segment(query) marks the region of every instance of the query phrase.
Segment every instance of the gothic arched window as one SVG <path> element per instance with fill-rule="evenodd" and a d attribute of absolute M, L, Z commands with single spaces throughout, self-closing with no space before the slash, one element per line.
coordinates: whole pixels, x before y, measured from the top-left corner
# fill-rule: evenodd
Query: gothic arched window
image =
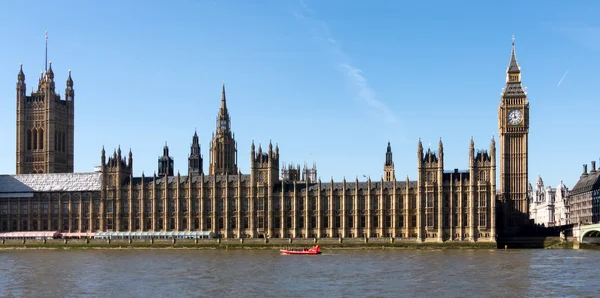
<path fill-rule="evenodd" d="M 31 129 L 28 129 L 27 132 L 27 141 L 26 139 L 27 145 L 27 150 L 32 150 L 32 133 Z"/>
<path fill-rule="evenodd" d="M 32 148 L 33 150 L 37 150 L 38 148 L 38 142 L 37 135 L 38 137 L 37 129 L 34 128 L 32 131 Z"/>
<path fill-rule="evenodd" d="M 39 143 L 39 149 L 44 149 L 44 131 L 41 127 L 38 131 L 39 137 L 38 135 Z"/>

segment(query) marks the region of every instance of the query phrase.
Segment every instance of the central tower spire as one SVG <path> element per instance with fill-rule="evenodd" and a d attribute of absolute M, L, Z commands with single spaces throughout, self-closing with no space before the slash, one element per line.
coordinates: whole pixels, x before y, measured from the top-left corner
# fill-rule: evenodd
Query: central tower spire
<path fill-rule="evenodd" d="M 209 173 L 211 175 L 216 175 L 227 174 L 234 175 L 238 174 L 237 161 L 237 145 L 235 141 L 234 136 L 231 130 L 231 121 L 226 104 L 226 95 L 224 83 L 223 82 L 221 104 L 217 118 L 216 128 L 216 132 L 211 143 Z"/>

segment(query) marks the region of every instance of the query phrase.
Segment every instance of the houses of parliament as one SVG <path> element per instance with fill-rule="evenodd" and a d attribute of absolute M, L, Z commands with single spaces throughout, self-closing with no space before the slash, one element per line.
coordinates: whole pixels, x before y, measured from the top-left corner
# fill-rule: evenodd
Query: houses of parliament
<path fill-rule="evenodd" d="M 226 90 L 223 85 L 214 136 L 209 149 L 208 172 L 204 173 L 204 161 L 197 133 L 192 136 L 187 175 L 174 174 L 173 159 L 166 144 L 158 161 L 158 171 L 152 176 L 133 177 L 133 154 L 123 152 L 118 148 L 111 153 L 102 148 L 99 168 L 91 173 L 73 173 L 75 86 L 69 70 L 63 97 L 57 93 L 52 63 L 38 80 L 38 90 L 27 95 L 23 65 L 18 73 L 16 88 L 16 175 L 0 175 L 0 232 L 23 231 L 97 232 L 102 231 L 211 231 L 221 237 L 325 238 L 392 237 L 405 240 L 442 242 L 451 241 L 496 241 L 498 234 L 518 230 L 527 216 L 527 166 L 529 111 L 527 96 L 521 84 L 521 72 L 516 58 L 514 40 L 498 112 L 499 146 L 499 164 L 496 158 L 496 143 L 493 137 L 483 150 L 476 150 L 474 140 L 470 139 L 467 170 L 449 170 L 444 169 L 444 148 L 441 138 L 436 150 L 424 149 L 420 139 L 416 145 L 416 164 L 418 173 L 414 180 L 397 180 L 390 142 L 382 155 L 383 177 L 381 181 L 320 181 L 315 166 L 284 165 L 280 159 L 280 150 L 278 144 L 247 144 L 246 158 L 250 158 L 250 174 L 242 174 L 238 166 L 238 148 L 227 106 Z M 496 167 L 500 167 L 500 184 L 497 192 Z"/>

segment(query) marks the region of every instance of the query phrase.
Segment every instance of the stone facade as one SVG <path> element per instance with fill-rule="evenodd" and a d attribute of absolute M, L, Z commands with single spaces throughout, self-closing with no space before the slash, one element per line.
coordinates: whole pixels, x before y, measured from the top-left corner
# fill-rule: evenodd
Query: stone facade
<path fill-rule="evenodd" d="M 16 87 L 17 110 L 16 117 L 17 136 L 16 149 L 16 174 L 42 173 L 72 173 L 74 166 L 74 95 L 73 82 L 70 69 L 66 84 L 65 97 L 63 101 L 55 89 L 54 74 L 52 68 L 52 62 L 50 62 L 48 70 L 40 76 L 37 91 L 32 92 L 30 96 L 26 96 L 26 85 L 22 65 L 18 75 Z"/>
<path fill-rule="evenodd" d="M 569 211 L 568 192 L 568 188 L 561 182 L 557 188 L 545 187 L 542 179 L 539 175 L 535 188 L 530 184 L 529 184 L 530 212 L 530 218 L 535 222 L 533 223 L 547 227 L 559 226 L 568 224 L 570 215 Z"/>
<path fill-rule="evenodd" d="M 583 165 L 583 172 L 578 181 L 570 192 L 569 194 L 570 208 L 570 224 L 592 224 L 600 222 L 600 172 L 596 168 L 596 161 L 591 161 L 591 170 L 588 174 L 587 164 Z"/>

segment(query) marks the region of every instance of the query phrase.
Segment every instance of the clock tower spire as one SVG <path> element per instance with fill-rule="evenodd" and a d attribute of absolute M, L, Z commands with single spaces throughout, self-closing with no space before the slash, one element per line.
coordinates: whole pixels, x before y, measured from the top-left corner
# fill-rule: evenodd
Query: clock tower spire
<path fill-rule="evenodd" d="M 509 65 L 506 72 L 506 85 L 502 92 L 498 115 L 498 126 L 500 138 L 500 198 L 504 204 L 504 232 L 508 234 L 516 234 L 529 223 L 529 216 L 527 192 L 528 170 L 528 144 L 529 122 L 529 104 L 526 93 L 521 83 L 521 70 L 516 58 L 514 36 L 512 42 L 512 50 Z"/>

